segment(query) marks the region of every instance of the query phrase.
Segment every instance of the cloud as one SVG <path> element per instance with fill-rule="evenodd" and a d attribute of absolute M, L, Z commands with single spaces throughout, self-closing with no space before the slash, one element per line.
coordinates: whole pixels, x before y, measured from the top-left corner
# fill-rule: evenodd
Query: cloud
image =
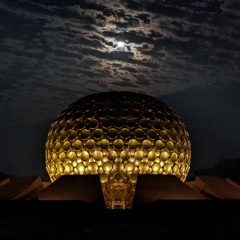
<path fill-rule="evenodd" d="M 235 0 L 225 0 L 222 6 L 221 5 L 221 9 L 226 13 L 229 14 L 234 17 L 236 18 L 232 18 L 238 20 L 239 23 L 240 11 L 240 5 L 239 1 Z"/>
<path fill-rule="evenodd" d="M 10 1 L 2 0 L 1 5 L 1 20 L 0 31 L 1 35 L 0 52 L 2 57 L 0 67 L 3 81 L 1 81 L 2 93 L 0 94 L 3 104 L 1 108 L 8 109 L 4 104 L 5 99 L 12 99 L 8 103 L 21 114 L 22 109 L 18 104 L 18 98 L 8 97 L 17 94 L 21 100 L 31 108 L 34 104 L 46 114 L 46 104 L 60 107 L 78 96 L 97 91 L 120 89 L 118 90 L 133 89 L 140 92 L 146 91 L 152 95 L 161 94 L 165 95 L 199 86 L 210 86 L 219 83 L 226 84 L 238 79 L 240 72 L 238 65 L 239 59 L 240 34 L 238 29 L 239 17 L 236 8 L 238 3 L 234 1 L 183 1 L 174 3 L 162 1 L 79 1 L 35 1 L 20 0 Z M 116 48 L 119 40 L 125 41 L 125 48 Z M 43 103 L 37 99 L 42 95 Z M 31 98 L 32 105 L 28 102 Z"/>

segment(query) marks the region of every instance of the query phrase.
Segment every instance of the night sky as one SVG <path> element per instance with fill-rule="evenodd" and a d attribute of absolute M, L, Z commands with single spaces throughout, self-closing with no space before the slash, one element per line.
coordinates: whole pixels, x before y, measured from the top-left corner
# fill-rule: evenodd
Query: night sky
<path fill-rule="evenodd" d="M 103 0 L 94 1 L 80 0 L 40 0 L 36 1 L 18 0 L 0 0 L 0 7 L 0 162 L 0 172 L 12 175 L 24 176 L 29 175 L 40 175 L 43 179 L 47 179 L 44 154 L 46 137 L 51 124 L 62 110 L 77 99 L 96 92 L 123 90 L 148 94 L 163 101 L 176 111 L 188 129 L 192 146 L 192 163 L 190 173 L 194 175 L 195 170 L 212 166 L 224 158 L 240 158 L 240 4 L 239 0 L 207 0 L 203 1 L 155 0 L 144 1 L 140 0 L 117 1 Z M 123 47 L 118 46 L 119 41 L 124 43 Z"/>

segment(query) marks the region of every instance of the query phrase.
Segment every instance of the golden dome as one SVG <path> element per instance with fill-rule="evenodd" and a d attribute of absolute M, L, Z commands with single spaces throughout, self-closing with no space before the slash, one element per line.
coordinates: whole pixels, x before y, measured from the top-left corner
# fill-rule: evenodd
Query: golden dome
<path fill-rule="evenodd" d="M 131 208 L 133 198 L 138 174 L 168 174 L 175 175 L 184 182 L 190 168 L 191 150 L 191 146 L 188 133 L 185 126 L 177 114 L 168 106 L 156 98 L 142 94 L 130 92 L 103 92 L 84 97 L 74 102 L 63 111 L 52 124 L 47 137 L 45 154 L 46 158 L 46 168 L 52 182 L 64 175 L 72 175 L 99 174 L 100 176 L 104 197 L 107 208 L 110 208 L 113 201 L 124 199 L 127 208 Z"/>

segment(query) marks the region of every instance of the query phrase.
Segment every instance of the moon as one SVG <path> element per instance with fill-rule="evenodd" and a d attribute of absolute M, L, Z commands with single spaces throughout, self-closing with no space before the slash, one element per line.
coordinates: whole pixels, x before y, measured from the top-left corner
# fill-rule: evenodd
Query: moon
<path fill-rule="evenodd" d="M 120 47 L 118 48 L 124 47 L 125 43 L 121 41 L 118 41 L 117 43 L 117 47 Z"/>

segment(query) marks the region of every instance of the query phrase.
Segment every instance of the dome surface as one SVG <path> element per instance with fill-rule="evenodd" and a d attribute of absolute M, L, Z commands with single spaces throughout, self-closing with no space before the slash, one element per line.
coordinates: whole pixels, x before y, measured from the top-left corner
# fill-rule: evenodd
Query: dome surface
<path fill-rule="evenodd" d="M 48 133 L 45 150 L 46 164 L 46 168 L 52 182 L 64 174 L 72 175 L 99 174 L 100 176 L 104 197 L 107 208 L 111 208 L 111 205 L 123 201 L 126 208 L 131 208 L 133 198 L 138 174 L 168 174 L 175 175 L 184 182 L 190 168 L 191 150 L 191 146 L 188 133 L 185 126 L 176 112 L 163 102 L 153 97 L 143 94 L 131 92 L 103 92 L 90 95 L 82 98 L 69 105 L 57 118 L 52 124 Z"/>

